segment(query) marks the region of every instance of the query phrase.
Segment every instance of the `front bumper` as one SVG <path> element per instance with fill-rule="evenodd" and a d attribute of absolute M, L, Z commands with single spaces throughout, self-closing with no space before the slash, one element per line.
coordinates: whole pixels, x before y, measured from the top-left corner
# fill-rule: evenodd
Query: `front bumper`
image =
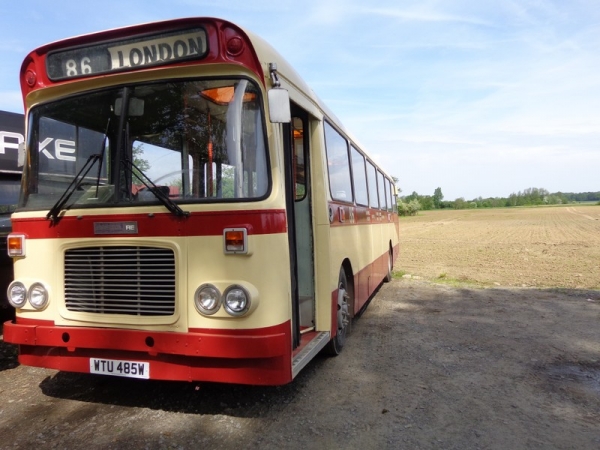
<path fill-rule="evenodd" d="M 185 333 L 97 328 L 56 326 L 52 322 L 18 319 L 4 323 L 4 342 L 19 344 L 19 360 L 20 364 L 72 372 L 90 373 L 90 358 L 150 362 L 150 379 L 189 381 L 204 381 L 264 385 L 284 384 L 292 380 L 291 363 L 291 335 L 289 322 L 261 329 L 241 330 L 192 329 Z"/>

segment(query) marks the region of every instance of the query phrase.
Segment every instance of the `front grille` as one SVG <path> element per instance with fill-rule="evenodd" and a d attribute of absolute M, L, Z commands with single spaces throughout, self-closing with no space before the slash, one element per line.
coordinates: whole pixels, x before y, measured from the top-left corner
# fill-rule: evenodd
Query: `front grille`
<path fill-rule="evenodd" d="M 144 316 L 162 316 L 175 314 L 175 266 L 173 250 L 149 247 L 106 246 L 73 249 L 65 251 L 65 295 L 66 307 L 70 311 L 104 314 L 124 314 Z"/>

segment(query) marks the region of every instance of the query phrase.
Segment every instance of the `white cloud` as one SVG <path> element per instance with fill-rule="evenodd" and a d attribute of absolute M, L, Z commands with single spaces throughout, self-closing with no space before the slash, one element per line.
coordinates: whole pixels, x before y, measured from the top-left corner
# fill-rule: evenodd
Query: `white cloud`
<path fill-rule="evenodd" d="M 361 8 L 359 12 L 381 16 L 388 18 L 398 19 L 402 22 L 440 22 L 463 23 L 474 25 L 493 26 L 493 24 L 485 20 L 480 19 L 474 16 L 460 15 L 451 14 L 442 12 L 434 7 L 428 6 L 424 3 L 420 2 L 416 5 L 408 8 L 389 8 L 371 7 Z"/>

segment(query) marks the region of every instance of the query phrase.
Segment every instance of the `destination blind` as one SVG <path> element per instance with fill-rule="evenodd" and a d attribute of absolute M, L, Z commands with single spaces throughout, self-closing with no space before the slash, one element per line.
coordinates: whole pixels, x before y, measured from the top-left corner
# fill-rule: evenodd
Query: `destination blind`
<path fill-rule="evenodd" d="M 193 59 L 200 59 L 206 56 L 208 49 L 208 45 L 206 31 L 202 28 L 195 28 L 176 32 L 157 35 L 132 38 L 61 51 L 51 52 L 47 58 L 47 70 L 49 78 L 54 81 L 66 79 L 83 77 L 166 64 Z"/>

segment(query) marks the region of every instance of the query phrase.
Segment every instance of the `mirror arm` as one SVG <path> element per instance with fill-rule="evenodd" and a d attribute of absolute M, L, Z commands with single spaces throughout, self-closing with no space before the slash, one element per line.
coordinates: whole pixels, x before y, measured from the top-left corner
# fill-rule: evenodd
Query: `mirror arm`
<path fill-rule="evenodd" d="M 270 63 L 269 64 L 269 68 L 271 80 L 274 88 L 280 88 L 281 84 L 278 78 L 277 73 L 277 64 L 272 62 Z"/>

